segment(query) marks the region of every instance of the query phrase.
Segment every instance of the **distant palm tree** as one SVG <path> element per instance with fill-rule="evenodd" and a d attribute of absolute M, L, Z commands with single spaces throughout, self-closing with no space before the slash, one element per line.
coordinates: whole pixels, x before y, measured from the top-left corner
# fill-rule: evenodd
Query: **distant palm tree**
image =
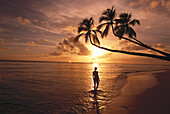
<path fill-rule="evenodd" d="M 136 39 L 136 33 L 132 27 L 133 26 L 137 24 L 140 25 L 140 21 L 136 19 L 131 20 L 132 15 L 127 13 L 123 13 L 119 15 L 119 19 L 114 19 L 115 17 L 116 12 L 115 11 L 114 7 L 113 5 L 111 9 L 107 9 L 103 12 L 101 17 L 99 19 L 99 23 L 102 23 L 97 27 L 99 30 L 103 27 L 105 27 L 104 31 L 103 29 L 102 37 L 106 37 L 108 34 L 110 26 L 111 28 L 112 26 L 112 31 L 115 36 L 121 39 L 127 40 L 131 42 L 141 46 L 152 50 L 160 53 L 166 56 L 170 57 L 170 54 L 164 52 L 153 48 L 147 45 Z M 129 36 L 129 38 L 124 37 L 125 34 Z"/>
<path fill-rule="evenodd" d="M 100 45 L 100 42 L 97 36 L 98 31 L 99 33 L 103 33 L 99 30 L 95 30 L 93 29 L 94 25 L 94 21 L 92 17 L 89 19 L 85 18 L 87 19 L 85 19 L 79 24 L 78 29 L 78 34 L 75 38 L 75 39 L 73 40 L 78 41 L 81 36 L 84 35 L 85 37 L 85 41 L 86 43 L 89 39 L 91 41 L 89 42 L 93 45 L 94 44 Z"/>

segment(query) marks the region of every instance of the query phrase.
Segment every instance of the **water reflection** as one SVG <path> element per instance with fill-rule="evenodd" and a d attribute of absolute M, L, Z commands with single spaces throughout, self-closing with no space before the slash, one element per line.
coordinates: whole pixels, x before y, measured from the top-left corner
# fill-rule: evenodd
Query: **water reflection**
<path fill-rule="evenodd" d="M 111 102 L 114 97 L 119 94 L 126 81 L 122 78 L 115 79 L 117 76 L 116 72 L 121 72 L 123 68 L 119 68 L 113 64 L 98 64 L 98 69 L 100 80 L 100 84 L 98 89 L 95 93 L 93 89 L 93 84 L 92 73 L 94 68 L 93 64 L 73 63 L 35 63 L 37 62 L 24 63 L 18 62 L 20 63 L 6 63 L 6 65 L 0 65 L 0 74 L 3 74 L 0 78 L 0 98 L 3 98 L 3 102 L 0 103 L 0 108 L 3 109 L 10 107 L 8 111 L 12 111 L 17 114 L 20 109 L 24 111 L 20 113 L 25 113 L 28 109 L 32 110 L 32 113 L 47 113 L 48 110 L 54 113 L 75 113 L 88 112 L 92 110 L 100 114 L 102 110 L 106 104 Z M 12 98 L 11 102 L 15 104 L 11 109 L 11 103 L 7 103 L 9 102 L 8 98 Z M 7 111 L 5 109 L 4 113 Z"/>
<path fill-rule="evenodd" d="M 97 114 L 101 114 L 99 107 L 99 105 L 97 95 L 97 90 L 94 90 L 93 95 L 94 93 L 93 100 L 94 98 L 93 105 L 93 109 L 96 109 Z"/>

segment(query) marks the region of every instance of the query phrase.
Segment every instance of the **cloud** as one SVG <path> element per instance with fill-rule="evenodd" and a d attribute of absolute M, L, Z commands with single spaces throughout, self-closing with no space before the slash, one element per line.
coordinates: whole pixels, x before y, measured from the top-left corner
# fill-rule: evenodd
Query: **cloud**
<path fill-rule="evenodd" d="M 147 25 L 149 26 L 143 27 L 142 31 L 146 31 L 145 30 L 151 29 L 151 25 Z"/>
<path fill-rule="evenodd" d="M 139 50 L 137 51 L 142 50 L 146 50 L 146 48 L 139 46 L 130 42 L 126 40 L 121 40 L 120 39 L 119 44 L 122 45 L 121 50 L 128 50 L 130 51 L 137 50 L 135 51 Z"/>
<path fill-rule="evenodd" d="M 12 48 L 4 47 L 0 47 L 0 49 L 7 50 L 8 50 Z"/>
<path fill-rule="evenodd" d="M 107 53 L 105 54 L 104 54 L 100 56 L 96 57 L 99 59 L 108 58 L 110 58 L 110 56 L 114 53 Z"/>
<path fill-rule="evenodd" d="M 37 44 L 36 43 L 32 41 L 33 42 L 28 42 L 27 44 L 33 45 Z"/>
<path fill-rule="evenodd" d="M 164 6 L 165 5 L 165 1 L 163 0 L 161 0 L 161 5 Z"/>
<path fill-rule="evenodd" d="M 166 45 L 159 43 L 158 43 L 154 45 L 156 46 L 154 47 L 159 48 L 166 48 Z"/>
<path fill-rule="evenodd" d="M 30 49 L 26 48 L 22 49 L 25 51 L 30 51 Z"/>
<path fill-rule="evenodd" d="M 127 45 L 121 48 L 121 50 L 130 50 L 128 51 L 139 50 L 137 51 L 141 50 L 145 50 L 148 49 L 137 45 L 132 44 L 128 44 L 130 45 Z"/>
<path fill-rule="evenodd" d="M 48 40 L 46 39 L 40 39 L 39 42 L 48 42 Z"/>
<path fill-rule="evenodd" d="M 4 41 L 5 39 L 4 38 L 0 38 L 0 45 L 4 45 L 5 44 Z"/>
<path fill-rule="evenodd" d="M 0 41 L 0 45 L 4 45 L 5 43 L 2 41 Z"/>
<path fill-rule="evenodd" d="M 84 56 L 91 55 L 91 51 L 88 50 L 87 47 L 80 42 L 74 42 L 74 38 L 72 36 L 71 38 L 65 39 L 61 42 L 60 41 L 57 45 L 56 43 L 57 50 L 55 52 L 48 54 L 50 55 L 57 56 L 65 54 L 73 54 L 80 55 Z"/>
<path fill-rule="evenodd" d="M 31 22 L 33 24 L 41 27 L 48 28 L 50 27 L 50 25 L 48 21 L 41 21 L 37 19 L 32 19 Z"/>
<path fill-rule="evenodd" d="M 130 42 L 126 40 L 119 40 L 119 44 L 124 45 L 124 44 L 128 44 Z"/>
<path fill-rule="evenodd" d="M 26 18 L 22 18 L 20 15 L 18 18 L 17 16 L 17 21 L 22 24 L 30 24 L 32 22 Z"/>
<path fill-rule="evenodd" d="M 170 9 L 170 2 L 169 0 L 166 4 L 166 8 L 169 9 Z"/>
<path fill-rule="evenodd" d="M 156 9 L 158 7 L 160 7 L 169 9 L 170 7 L 170 1 L 160 0 L 138 0 L 134 1 L 130 1 L 129 3 L 129 6 L 134 7 L 139 7 L 137 8 L 147 10 L 152 9 Z M 159 10 L 161 10 L 159 8 L 157 9 Z"/>
<path fill-rule="evenodd" d="M 71 33 L 76 35 L 78 30 L 78 26 L 68 26 L 62 29 L 69 32 L 71 32 Z"/>
<path fill-rule="evenodd" d="M 135 6 L 140 4 L 140 1 L 133 1 L 129 3 L 129 6 Z"/>
<path fill-rule="evenodd" d="M 55 51 L 55 52 L 50 53 L 49 55 L 54 56 L 58 56 L 63 54 L 60 52 Z"/>
<path fill-rule="evenodd" d="M 50 26 L 48 21 L 43 21 L 42 20 L 41 25 L 46 27 L 47 28 Z"/>
<path fill-rule="evenodd" d="M 160 1 L 152 1 L 150 4 L 150 8 L 154 8 L 158 6 L 159 2 Z"/>

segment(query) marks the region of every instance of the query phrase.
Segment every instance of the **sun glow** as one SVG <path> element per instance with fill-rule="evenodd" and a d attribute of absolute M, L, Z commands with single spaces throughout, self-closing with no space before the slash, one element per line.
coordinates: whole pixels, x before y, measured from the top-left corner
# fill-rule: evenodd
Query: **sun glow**
<path fill-rule="evenodd" d="M 93 50 L 90 50 L 93 52 L 92 57 L 93 58 L 98 57 L 96 56 L 100 56 L 104 54 L 104 51 L 103 50 L 93 46 Z"/>
<path fill-rule="evenodd" d="M 93 68 L 96 67 L 98 67 L 98 63 L 93 63 Z"/>

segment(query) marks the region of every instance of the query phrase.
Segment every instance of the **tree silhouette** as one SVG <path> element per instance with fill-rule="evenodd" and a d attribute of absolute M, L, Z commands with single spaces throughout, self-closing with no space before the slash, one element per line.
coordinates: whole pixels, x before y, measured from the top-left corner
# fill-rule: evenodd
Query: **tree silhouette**
<path fill-rule="evenodd" d="M 103 22 L 105 23 L 100 24 L 98 27 L 99 31 L 100 29 L 100 28 L 105 26 L 105 29 L 103 32 L 104 36 L 106 37 L 108 33 L 108 27 L 112 26 L 112 31 L 115 36 L 121 39 L 127 40 L 131 42 L 146 48 L 150 49 L 166 56 L 169 56 L 170 58 L 170 54 L 164 52 L 153 48 L 147 45 L 136 39 L 136 33 L 132 27 L 130 26 L 133 26 L 137 24 L 140 25 L 140 21 L 136 19 L 131 20 L 132 15 L 127 13 L 123 13 L 119 15 L 119 19 L 114 19 L 115 15 L 115 11 L 114 6 L 110 9 L 108 9 L 103 12 L 102 15 L 99 20 L 99 23 Z M 125 34 L 129 36 L 129 38 L 122 37 L 125 35 Z M 107 22 L 107 26 L 104 25 L 106 25 Z M 114 26 L 115 24 L 115 28 Z"/>
<path fill-rule="evenodd" d="M 136 38 L 136 33 L 132 27 L 133 26 L 137 24 L 140 25 L 140 21 L 136 19 L 131 20 L 132 15 L 127 13 L 123 13 L 119 15 L 119 19 L 115 19 L 116 11 L 113 6 L 111 9 L 107 9 L 103 12 L 101 17 L 99 19 L 99 23 L 101 23 L 102 24 L 98 25 L 97 30 L 92 30 L 92 26 L 94 26 L 94 22 L 92 17 L 88 20 L 89 19 L 84 19 L 83 22 L 81 22 L 78 28 L 78 31 L 79 35 L 75 37 L 75 41 L 79 41 L 77 40 L 85 33 L 79 33 L 82 31 L 86 31 L 85 37 L 86 41 L 85 39 L 86 43 L 89 37 L 90 40 L 90 43 L 95 46 L 101 49 L 103 49 L 111 52 L 115 52 L 132 55 L 142 56 L 166 60 L 170 61 L 170 54 L 167 53 L 153 48 L 143 43 L 137 39 Z M 102 47 L 98 45 L 96 45 L 97 43 L 100 44 L 96 31 L 100 33 L 101 33 L 100 30 L 101 28 L 105 28 L 104 29 L 101 35 L 102 38 L 107 36 L 111 26 L 112 30 L 112 33 L 121 40 L 122 39 L 123 39 L 136 44 L 137 45 L 150 49 L 159 53 L 163 55 L 158 55 L 143 53 L 136 52 L 132 52 L 120 50 L 115 50 L 104 47 Z M 91 36 L 92 35 L 93 37 L 93 41 L 92 43 Z M 128 38 L 124 37 L 125 34 L 126 36 L 127 34 Z M 91 33 L 93 32 L 94 34 L 93 36 Z"/>
<path fill-rule="evenodd" d="M 87 42 L 90 38 L 90 41 L 93 45 L 92 41 L 92 39 L 95 44 L 96 46 L 96 44 L 100 45 L 100 42 L 97 36 L 97 33 L 103 34 L 102 33 L 100 30 L 95 30 L 93 29 L 94 25 L 94 21 L 92 17 L 89 19 L 87 19 L 87 18 L 82 21 L 79 25 L 78 30 L 78 34 L 80 34 L 76 36 L 74 40 L 75 41 L 77 42 L 82 35 L 86 36 L 85 37 L 85 42 Z"/>

